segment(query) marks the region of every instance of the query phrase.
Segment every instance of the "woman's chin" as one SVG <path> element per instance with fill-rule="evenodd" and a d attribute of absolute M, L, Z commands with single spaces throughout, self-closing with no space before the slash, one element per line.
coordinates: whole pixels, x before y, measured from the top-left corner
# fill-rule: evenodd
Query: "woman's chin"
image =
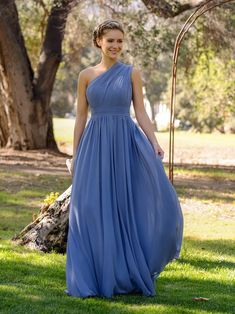
<path fill-rule="evenodd" d="M 113 60 L 117 60 L 119 58 L 119 54 L 110 54 L 110 52 L 107 56 L 111 59 Z"/>

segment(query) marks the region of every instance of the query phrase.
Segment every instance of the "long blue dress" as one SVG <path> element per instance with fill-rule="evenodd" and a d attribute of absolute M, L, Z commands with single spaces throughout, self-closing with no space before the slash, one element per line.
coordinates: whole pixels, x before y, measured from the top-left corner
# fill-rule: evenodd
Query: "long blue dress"
<path fill-rule="evenodd" d="M 167 264 L 174 259 L 179 258 L 182 243 L 183 231 L 183 217 L 181 207 L 175 190 L 165 172 L 161 158 L 156 154 L 148 138 L 130 116 L 130 108 L 132 97 L 132 88 L 131 77 L 132 65 L 117 61 L 107 70 L 91 81 L 87 87 L 86 94 L 91 111 L 91 117 L 84 130 L 75 154 L 74 171 L 71 194 L 66 259 L 66 282 L 68 295 L 82 298 L 90 296 L 97 296 L 110 298 L 116 294 L 139 293 L 146 296 L 156 296 L 155 285 L 155 280 Z"/>

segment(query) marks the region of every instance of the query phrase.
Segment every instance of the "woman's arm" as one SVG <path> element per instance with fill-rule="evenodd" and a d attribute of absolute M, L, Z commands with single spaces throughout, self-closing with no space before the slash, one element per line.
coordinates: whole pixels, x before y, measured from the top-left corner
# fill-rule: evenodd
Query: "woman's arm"
<path fill-rule="evenodd" d="M 79 73 L 79 74 L 77 86 L 77 100 L 76 117 L 74 129 L 73 140 L 73 157 L 72 162 L 71 171 L 73 174 L 73 164 L 76 152 L 78 146 L 83 132 L 86 124 L 88 113 L 88 105 L 86 97 L 87 76 L 85 70 L 84 70 Z"/>
<path fill-rule="evenodd" d="M 142 87 L 142 81 L 140 71 L 137 69 L 133 68 L 131 78 L 132 78 L 133 94 L 133 104 L 135 112 L 136 118 L 140 126 L 148 138 L 154 149 L 156 153 L 156 154 L 160 155 L 162 159 L 164 155 L 164 152 L 160 146 L 158 142 L 154 133 L 154 128 L 152 123 L 150 119 L 149 118 L 144 106 L 144 103 Z"/>

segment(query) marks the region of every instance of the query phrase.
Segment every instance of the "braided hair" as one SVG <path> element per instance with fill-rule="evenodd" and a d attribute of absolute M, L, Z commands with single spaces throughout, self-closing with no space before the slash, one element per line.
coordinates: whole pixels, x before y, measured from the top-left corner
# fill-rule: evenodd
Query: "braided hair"
<path fill-rule="evenodd" d="M 96 27 L 93 32 L 93 43 L 96 47 L 100 48 L 100 47 L 97 42 L 97 38 L 100 39 L 106 32 L 106 30 L 111 30 L 115 29 L 120 30 L 124 35 L 124 31 L 122 26 L 118 21 L 110 19 L 108 19 L 103 22 Z"/>

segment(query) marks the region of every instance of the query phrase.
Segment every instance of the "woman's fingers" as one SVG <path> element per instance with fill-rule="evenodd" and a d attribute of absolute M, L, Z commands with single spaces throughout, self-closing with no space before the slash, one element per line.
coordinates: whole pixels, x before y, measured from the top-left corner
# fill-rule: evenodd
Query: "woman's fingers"
<path fill-rule="evenodd" d="M 66 159 L 66 165 L 70 174 L 73 175 L 74 162 L 73 158 L 71 159 Z"/>

